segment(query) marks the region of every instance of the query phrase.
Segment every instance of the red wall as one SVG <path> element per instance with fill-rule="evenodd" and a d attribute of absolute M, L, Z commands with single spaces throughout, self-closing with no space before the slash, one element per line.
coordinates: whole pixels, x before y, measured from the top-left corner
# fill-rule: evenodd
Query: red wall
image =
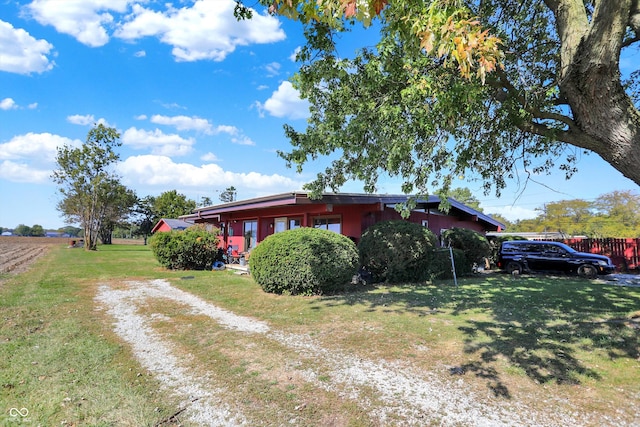
<path fill-rule="evenodd" d="M 314 217 L 328 217 L 335 216 L 341 218 L 342 234 L 358 241 L 363 232 L 370 226 L 380 221 L 396 219 L 402 219 L 401 215 L 392 208 L 381 209 L 378 204 L 364 205 L 347 205 L 335 206 L 324 204 L 312 204 L 283 207 L 267 208 L 221 215 L 221 222 L 228 224 L 234 245 L 238 245 L 243 251 L 244 247 L 243 224 L 245 220 L 258 220 L 258 243 L 274 232 L 274 219 L 278 217 L 301 218 L 303 226 L 311 226 Z M 480 223 L 471 219 L 467 221 L 441 214 L 433 214 L 426 212 L 412 212 L 409 221 L 421 224 L 423 220 L 427 220 L 429 229 L 439 236 L 440 230 L 455 227 L 462 227 L 481 232 L 485 231 Z"/>

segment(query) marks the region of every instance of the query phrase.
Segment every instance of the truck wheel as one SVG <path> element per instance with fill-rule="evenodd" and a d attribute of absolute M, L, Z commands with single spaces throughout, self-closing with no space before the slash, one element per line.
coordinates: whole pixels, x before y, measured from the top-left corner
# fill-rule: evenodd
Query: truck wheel
<path fill-rule="evenodd" d="M 596 278 L 597 276 L 597 270 L 595 266 L 588 264 L 583 264 L 578 267 L 577 272 L 579 276 L 584 278 L 591 279 Z"/>
<path fill-rule="evenodd" d="M 505 269 L 507 273 L 512 274 L 515 272 L 518 272 L 515 274 L 521 274 L 523 270 L 523 269 L 522 265 L 518 262 L 514 261 L 512 261 L 507 264 Z"/>

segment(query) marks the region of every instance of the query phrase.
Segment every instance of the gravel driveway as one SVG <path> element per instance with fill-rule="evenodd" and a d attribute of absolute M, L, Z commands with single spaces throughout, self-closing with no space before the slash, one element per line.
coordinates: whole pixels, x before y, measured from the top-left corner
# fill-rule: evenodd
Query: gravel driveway
<path fill-rule="evenodd" d="M 173 286 L 166 280 L 153 280 L 100 285 L 95 300 L 100 310 L 105 310 L 112 319 L 115 332 L 129 345 L 141 364 L 183 402 L 185 409 L 181 416 L 196 425 L 229 426 L 253 424 L 243 415 L 241 405 L 228 401 L 223 379 L 190 371 L 187 356 L 178 354 L 169 341 L 153 328 L 153 323 L 167 315 L 160 312 L 149 312 L 149 300 L 165 300 L 182 305 L 195 315 L 204 315 L 235 334 L 253 335 L 273 341 L 288 348 L 288 360 L 282 360 L 282 369 L 296 370 L 296 360 L 314 358 L 331 371 L 330 380 L 319 379 L 320 373 L 312 368 L 301 369 L 295 373 L 311 386 L 333 391 L 361 406 L 381 425 L 393 424 L 402 419 L 402 425 L 481 426 L 579 426 L 593 423 L 582 414 L 571 414 L 554 409 L 544 412 L 532 412 L 516 401 L 493 400 L 484 396 L 476 395 L 466 388 L 462 379 L 428 372 L 418 372 L 409 365 L 357 358 L 336 348 L 324 348 L 309 335 L 298 335 L 275 329 L 262 321 L 234 314 Z M 372 389 L 378 404 L 370 402 Z M 289 425 L 298 425 L 295 416 L 289 421 Z M 259 352 L 259 348 L 244 350 Z M 606 425 L 601 419 L 597 424 Z"/>

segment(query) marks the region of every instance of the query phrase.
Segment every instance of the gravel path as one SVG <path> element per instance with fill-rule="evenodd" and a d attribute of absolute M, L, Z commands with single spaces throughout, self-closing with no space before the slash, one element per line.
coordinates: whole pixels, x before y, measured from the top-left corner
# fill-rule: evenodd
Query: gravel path
<path fill-rule="evenodd" d="M 294 334 L 272 328 L 265 322 L 235 314 L 215 306 L 162 280 L 100 286 L 96 298 L 99 308 L 105 310 L 114 320 L 114 330 L 132 349 L 141 364 L 182 401 L 186 409 L 182 415 L 197 425 L 225 426 L 248 425 L 247 419 L 231 403 L 226 401 L 224 384 L 191 372 L 183 356 L 178 357 L 173 350 L 171 344 L 152 328 L 152 322 L 164 313 L 141 314 L 137 308 L 143 307 L 148 299 L 166 299 L 189 307 L 194 315 L 206 315 L 223 327 L 240 334 L 258 334 L 290 348 L 292 358 L 311 358 L 322 361 L 324 367 L 332 370 L 329 381 L 317 379 L 320 373 L 310 369 L 302 371 L 303 378 L 314 386 L 339 393 L 346 399 L 351 399 L 366 410 L 383 425 L 396 417 L 401 417 L 406 425 L 477 426 L 557 426 L 569 427 L 593 424 L 582 414 L 569 414 L 554 409 L 544 413 L 533 412 L 514 401 L 498 401 L 475 395 L 464 386 L 463 382 L 440 377 L 435 373 L 418 372 L 407 365 L 358 358 L 337 349 L 323 347 L 310 336 Z M 369 401 L 361 391 L 366 388 L 376 390 L 376 400 L 386 402 L 382 405 Z M 598 420 L 600 425 L 607 425 L 606 420 Z"/>

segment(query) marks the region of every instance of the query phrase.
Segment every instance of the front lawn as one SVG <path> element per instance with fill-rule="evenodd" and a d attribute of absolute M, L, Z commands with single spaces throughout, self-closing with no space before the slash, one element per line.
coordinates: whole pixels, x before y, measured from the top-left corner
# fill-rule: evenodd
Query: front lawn
<path fill-rule="evenodd" d="M 434 284 L 379 285 L 344 295 L 317 297 L 281 296 L 264 293 L 249 276 L 240 276 L 231 271 L 166 271 L 157 264 L 147 247 L 126 245 L 100 246 L 98 253 L 58 247 L 19 276 L 10 278 L 0 286 L 0 399 L 2 403 L 0 421 L 15 421 L 9 413 L 10 408 L 28 408 L 30 422 L 43 425 L 155 425 L 177 411 L 179 405 L 159 389 L 156 380 L 142 371 L 128 347 L 113 333 L 110 320 L 96 311 L 94 297 L 99 283 L 166 278 L 174 285 L 231 312 L 267 322 L 272 328 L 290 333 L 310 335 L 324 347 L 339 349 L 363 358 L 398 362 L 457 379 L 490 399 L 516 401 L 526 407 L 542 411 L 557 404 L 574 411 L 595 414 L 592 425 L 634 424 L 640 412 L 640 381 L 639 340 L 640 288 L 622 287 L 572 277 L 522 276 L 518 280 L 499 273 L 483 274 L 460 280 L 457 287 L 451 281 Z M 229 361 L 223 374 L 232 389 L 242 389 L 247 403 L 265 400 L 265 388 L 279 394 L 277 383 L 265 383 L 246 372 L 245 350 L 226 335 L 215 341 L 212 330 L 201 328 L 186 312 L 162 326 L 197 363 L 206 364 L 208 356 L 203 346 L 211 345 Z M 321 402 L 328 414 L 340 406 L 348 425 L 367 425 L 354 421 L 365 415 L 360 408 L 349 414 L 342 399 Z M 264 345 L 264 360 L 275 364 L 280 358 L 278 349 Z M 285 391 L 286 396 L 302 393 L 312 398 L 316 391 L 307 386 Z M 188 336 L 180 337 L 180 327 L 194 331 Z M 271 410 L 276 412 L 281 400 L 273 399 Z"/>

